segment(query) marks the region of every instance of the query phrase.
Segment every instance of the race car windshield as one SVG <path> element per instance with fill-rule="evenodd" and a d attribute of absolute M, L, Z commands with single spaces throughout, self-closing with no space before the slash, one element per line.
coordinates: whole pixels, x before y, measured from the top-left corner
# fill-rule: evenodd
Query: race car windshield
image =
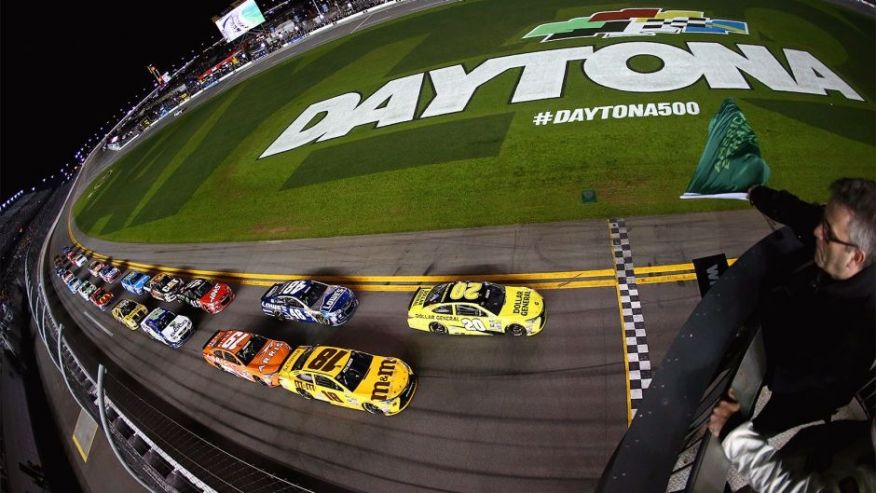
<path fill-rule="evenodd" d="M 496 314 L 500 312 L 505 300 L 505 290 L 503 286 L 489 283 L 485 283 L 479 295 L 478 304 L 490 312 Z"/>
<path fill-rule="evenodd" d="M 163 328 L 170 324 L 175 316 L 174 314 L 168 311 L 164 311 L 155 321 L 157 326 Z"/>
<path fill-rule="evenodd" d="M 367 373 L 373 359 L 373 355 L 352 351 L 349 360 L 336 378 L 339 382 L 353 392 Z"/>
<path fill-rule="evenodd" d="M 237 357 L 241 360 L 244 365 L 248 365 L 251 361 L 267 343 L 267 339 L 257 335 L 253 335 L 249 340 L 244 347 L 243 347 L 236 353 Z"/>
<path fill-rule="evenodd" d="M 134 305 L 131 303 L 124 303 L 120 308 L 120 312 L 122 316 L 127 316 L 134 309 Z"/>
<path fill-rule="evenodd" d="M 441 284 L 432 288 L 432 290 L 428 294 L 426 299 L 423 305 L 428 306 L 432 304 L 440 302 L 442 299 L 445 291 L 447 290 L 448 284 Z"/>
<path fill-rule="evenodd" d="M 327 286 L 323 284 L 314 282 L 299 294 L 297 296 L 306 306 L 310 307 L 320 298 L 327 288 Z"/>

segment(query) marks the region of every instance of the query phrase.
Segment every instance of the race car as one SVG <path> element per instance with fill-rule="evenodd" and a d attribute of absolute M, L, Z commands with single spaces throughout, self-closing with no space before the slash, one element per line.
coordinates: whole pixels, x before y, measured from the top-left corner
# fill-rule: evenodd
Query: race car
<path fill-rule="evenodd" d="M 136 330 L 139 326 L 140 322 L 144 319 L 148 312 L 147 307 L 129 299 L 121 299 L 112 310 L 113 317 L 131 330 Z"/>
<path fill-rule="evenodd" d="M 98 288 L 94 284 L 86 280 L 81 283 L 78 289 L 78 293 L 84 300 L 89 301 L 91 294 Z"/>
<path fill-rule="evenodd" d="M 67 255 L 68 260 L 72 263 L 78 267 L 82 267 L 84 265 L 88 262 L 88 258 L 84 254 L 76 252 L 75 250 L 71 250 Z"/>
<path fill-rule="evenodd" d="M 61 276 L 62 281 L 66 284 L 75 276 L 71 271 L 67 270 L 65 270 L 63 274 Z"/>
<path fill-rule="evenodd" d="M 114 297 L 114 295 L 103 288 L 98 288 L 90 295 L 90 301 L 98 308 L 102 311 L 106 311 L 109 307 L 110 303 Z"/>
<path fill-rule="evenodd" d="M 65 274 L 66 270 L 63 266 L 56 266 L 54 269 L 55 274 L 60 278 Z"/>
<path fill-rule="evenodd" d="M 299 346 L 285 362 L 279 374 L 280 386 L 305 398 L 322 400 L 338 406 L 368 411 L 373 414 L 394 415 L 406 408 L 416 390 L 417 380 L 411 368 L 400 359 L 372 355 L 364 352 L 326 346 Z"/>
<path fill-rule="evenodd" d="M 140 324 L 141 330 L 145 332 L 154 339 L 172 348 L 177 349 L 190 338 L 193 333 L 191 320 L 183 315 L 178 315 L 164 308 L 158 307 L 153 310 Z"/>
<path fill-rule="evenodd" d="M 153 298 L 162 301 L 171 302 L 176 300 L 178 291 L 184 286 L 183 280 L 165 272 L 161 272 L 152 278 L 147 285 L 146 288 Z"/>
<path fill-rule="evenodd" d="M 211 365 L 217 368 L 253 382 L 257 382 L 270 387 L 279 386 L 278 377 L 279 370 L 291 351 L 291 347 L 285 342 L 272 340 L 256 334 L 234 330 L 216 332 L 204 346 L 202 353 L 206 361 Z"/>
<path fill-rule="evenodd" d="M 71 277 L 66 283 L 67 288 L 71 293 L 76 294 L 83 281 L 78 278 L 72 275 Z"/>
<path fill-rule="evenodd" d="M 107 284 L 112 284 L 119 278 L 121 274 L 121 270 L 115 266 L 108 264 L 100 270 L 98 274 L 101 279 Z"/>
<path fill-rule="evenodd" d="M 445 283 L 429 288 L 420 288 L 414 295 L 409 306 L 408 323 L 411 328 L 443 334 L 485 335 L 510 334 L 515 336 L 534 335 L 541 331 L 546 321 L 545 305 L 542 296 L 530 288 L 505 286 L 489 282 L 461 282 Z"/>
<path fill-rule="evenodd" d="M 99 272 L 107 265 L 100 261 L 94 260 L 89 266 L 89 272 L 92 276 L 97 277 L 99 276 Z"/>
<path fill-rule="evenodd" d="M 177 301 L 186 303 L 193 307 L 201 309 L 210 313 L 215 314 L 223 310 L 235 297 L 234 293 L 229 285 L 221 282 L 213 283 L 205 279 L 198 278 L 191 281 L 184 287 L 180 290 L 177 296 Z"/>
<path fill-rule="evenodd" d="M 265 314 L 282 320 L 290 320 L 336 326 L 341 325 L 348 321 L 354 313 L 359 302 L 353 292 L 346 287 L 329 285 L 313 280 L 296 280 L 275 284 L 261 297 L 262 309 Z"/>
<path fill-rule="evenodd" d="M 142 272 L 132 270 L 121 280 L 122 287 L 131 294 L 140 295 L 144 292 L 146 284 L 150 281 L 150 276 Z"/>

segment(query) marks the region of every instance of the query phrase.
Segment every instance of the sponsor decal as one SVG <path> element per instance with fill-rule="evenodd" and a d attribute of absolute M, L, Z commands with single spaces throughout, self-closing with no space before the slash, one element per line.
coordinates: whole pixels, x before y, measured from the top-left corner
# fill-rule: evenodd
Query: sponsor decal
<path fill-rule="evenodd" d="M 567 76 L 583 77 L 600 86 L 625 92 L 652 93 L 674 91 L 689 87 L 702 79 L 710 89 L 752 90 L 748 79 L 756 80 L 769 90 L 790 93 L 826 95 L 828 91 L 837 91 L 849 100 L 865 101 L 852 87 L 809 52 L 787 48 L 782 50 L 783 60 L 778 59 L 766 46 L 741 44 L 731 47 L 709 42 L 687 42 L 685 48 L 657 43 L 635 41 L 609 45 L 598 49 L 588 46 L 538 51 L 488 59 L 469 71 L 461 64 L 435 69 L 427 72 L 435 94 L 420 114 L 416 116 L 426 73 L 411 75 L 390 81 L 363 101 L 359 92 L 346 93 L 308 106 L 259 157 L 264 158 L 316 142 L 322 142 L 344 136 L 357 126 L 370 125 L 379 128 L 410 121 L 463 112 L 478 89 L 505 72 L 520 69 L 520 74 L 510 99 L 510 104 L 562 98 Z M 636 72 L 627 64 L 631 58 L 644 55 L 659 58 L 662 63 L 658 70 L 646 73 Z"/>
<path fill-rule="evenodd" d="M 512 313 L 521 315 L 522 316 L 527 316 L 530 302 L 531 295 L 531 291 L 517 291 L 515 295 L 513 306 L 513 311 Z"/>
<path fill-rule="evenodd" d="M 541 24 L 528 33 L 522 38 L 536 38 L 541 37 L 543 42 L 573 38 L 601 36 L 605 38 L 635 36 L 654 36 L 658 34 L 749 34 L 746 21 L 706 18 L 703 11 L 681 10 L 664 10 L 660 8 L 629 8 L 616 11 L 607 11 L 597 12 L 587 17 L 579 17 L 564 21 Z"/>
<path fill-rule="evenodd" d="M 559 124 L 584 121 L 632 118 L 659 116 L 670 116 L 697 115 L 701 112 L 698 102 L 676 102 L 643 103 L 635 104 L 600 106 L 595 107 L 558 110 L 554 112 L 544 111 L 537 113 L 533 118 L 533 124 L 537 126 L 552 124 Z"/>
<path fill-rule="evenodd" d="M 381 362 L 377 375 L 378 380 L 375 384 L 371 396 L 371 400 L 384 400 L 387 398 L 390 387 L 390 378 L 394 371 L 396 364 L 396 360 L 392 359 L 386 359 Z"/>
<path fill-rule="evenodd" d="M 336 289 L 332 294 L 325 302 L 323 305 L 323 309 L 330 311 L 334 308 L 335 305 L 344 293 L 344 289 Z"/>

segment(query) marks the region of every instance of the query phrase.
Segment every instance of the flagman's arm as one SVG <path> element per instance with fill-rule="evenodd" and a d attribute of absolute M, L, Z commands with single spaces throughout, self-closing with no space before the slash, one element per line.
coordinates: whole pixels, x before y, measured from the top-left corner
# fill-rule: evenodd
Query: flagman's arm
<path fill-rule="evenodd" d="M 799 238 L 813 237 L 813 231 L 822 219 L 824 206 L 805 202 L 785 190 L 778 191 L 765 186 L 756 185 L 748 190 L 749 202 L 762 213 L 775 221 L 789 226 Z"/>

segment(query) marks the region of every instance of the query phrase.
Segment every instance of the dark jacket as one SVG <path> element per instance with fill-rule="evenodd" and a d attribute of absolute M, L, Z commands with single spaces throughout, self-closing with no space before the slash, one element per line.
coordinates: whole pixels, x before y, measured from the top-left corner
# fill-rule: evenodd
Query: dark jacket
<path fill-rule="evenodd" d="M 768 363 L 767 382 L 773 392 L 786 393 L 811 392 L 810 402 L 818 402 L 826 408 L 845 405 L 867 380 L 876 347 L 876 266 L 872 264 L 851 278 L 843 281 L 835 281 L 814 263 L 815 241 L 814 230 L 823 217 L 824 206 L 804 202 L 787 192 L 758 187 L 749 194 L 752 204 L 765 215 L 791 228 L 804 245 L 796 254 L 780 259 L 767 275 L 760 305 L 760 313 Z"/>

